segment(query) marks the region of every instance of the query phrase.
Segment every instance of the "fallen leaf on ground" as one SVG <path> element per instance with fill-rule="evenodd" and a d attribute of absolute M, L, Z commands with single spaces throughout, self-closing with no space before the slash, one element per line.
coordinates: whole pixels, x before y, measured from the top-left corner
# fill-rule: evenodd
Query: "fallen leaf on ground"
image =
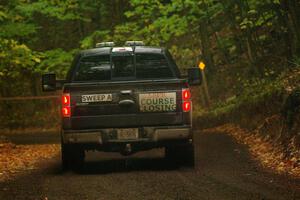
<path fill-rule="evenodd" d="M 257 160 L 265 167 L 273 170 L 278 173 L 289 174 L 295 177 L 300 177 L 300 152 L 292 144 L 291 140 L 288 151 L 290 152 L 287 154 L 287 150 L 280 146 L 280 144 L 275 143 L 269 138 L 265 138 L 255 132 L 250 132 L 239 127 L 239 126 L 232 124 L 225 124 L 225 125 L 209 129 L 202 131 L 205 133 L 213 133 L 218 132 L 225 133 L 232 136 L 236 141 L 249 147 L 249 151 L 253 157 Z"/>
<path fill-rule="evenodd" d="M 48 159 L 55 156 L 59 153 L 59 149 L 60 151 L 59 145 L 55 144 L 35 145 L 17 145 L 10 143 L 1 143 L 0 150 L 0 181 L 6 180 L 13 177 L 18 173 L 30 170 L 36 169 L 39 162 L 43 160 Z"/>

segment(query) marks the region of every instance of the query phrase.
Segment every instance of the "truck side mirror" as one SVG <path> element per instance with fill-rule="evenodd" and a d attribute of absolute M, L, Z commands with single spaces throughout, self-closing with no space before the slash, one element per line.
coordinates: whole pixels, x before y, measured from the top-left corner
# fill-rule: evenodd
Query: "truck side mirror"
<path fill-rule="evenodd" d="M 202 78 L 200 69 L 197 67 L 192 67 L 194 68 L 189 68 L 188 71 L 188 81 L 190 85 L 201 85 L 202 81 Z"/>
<path fill-rule="evenodd" d="M 51 91 L 55 91 L 56 89 L 56 74 L 54 73 L 46 73 L 48 74 L 43 74 L 42 77 L 42 89 L 44 92 Z"/>

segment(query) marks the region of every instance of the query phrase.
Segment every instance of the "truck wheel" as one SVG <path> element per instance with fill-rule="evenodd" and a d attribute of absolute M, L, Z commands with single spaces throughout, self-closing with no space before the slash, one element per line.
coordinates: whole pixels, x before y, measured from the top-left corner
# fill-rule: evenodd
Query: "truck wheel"
<path fill-rule="evenodd" d="M 61 150 L 62 168 L 64 170 L 68 170 L 70 169 L 74 170 L 78 170 L 82 169 L 84 162 L 84 149 L 80 148 L 80 147 L 75 145 L 65 144 L 62 143 L 61 146 Z"/>
<path fill-rule="evenodd" d="M 194 145 L 192 144 L 186 144 L 188 145 L 183 145 L 169 146 L 165 148 L 165 159 L 166 157 L 167 161 L 172 162 L 172 164 L 185 166 L 190 167 L 194 167 L 195 163 L 194 149 Z"/>
<path fill-rule="evenodd" d="M 190 144 L 183 147 L 183 155 L 184 165 L 190 167 L 194 167 L 195 165 L 195 154 L 194 145 L 192 144 Z"/>

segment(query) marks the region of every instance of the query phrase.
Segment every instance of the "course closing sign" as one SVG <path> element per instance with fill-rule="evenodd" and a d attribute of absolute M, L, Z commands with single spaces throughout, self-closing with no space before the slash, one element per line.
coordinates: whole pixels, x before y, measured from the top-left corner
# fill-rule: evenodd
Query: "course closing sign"
<path fill-rule="evenodd" d="M 167 112 L 176 111 L 176 92 L 169 92 L 167 93 L 149 93 L 139 94 L 139 103 L 140 111 L 145 112 Z"/>

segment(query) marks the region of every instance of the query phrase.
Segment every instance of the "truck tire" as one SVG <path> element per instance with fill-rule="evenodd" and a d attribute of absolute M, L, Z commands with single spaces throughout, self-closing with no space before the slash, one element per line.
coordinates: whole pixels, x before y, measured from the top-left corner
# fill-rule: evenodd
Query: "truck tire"
<path fill-rule="evenodd" d="M 186 145 L 179 145 L 169 146 L 165 148 L 165 157 L 167 160 L 167 161 L 172 163 L 172 164 L 184 166 L 193 168 L 195 164 L 195 160 L 194 145 L 192 144 L 188 144 Z"/>
<path fill-rule="evenodd" d="M 84 149 L 81 148 L 81 147 L 74 145 L 66 144 L 62 143 L 61 146 L 61 153 L 62 169 L 65 170 L 81 170 L 84 164 Z"/>

